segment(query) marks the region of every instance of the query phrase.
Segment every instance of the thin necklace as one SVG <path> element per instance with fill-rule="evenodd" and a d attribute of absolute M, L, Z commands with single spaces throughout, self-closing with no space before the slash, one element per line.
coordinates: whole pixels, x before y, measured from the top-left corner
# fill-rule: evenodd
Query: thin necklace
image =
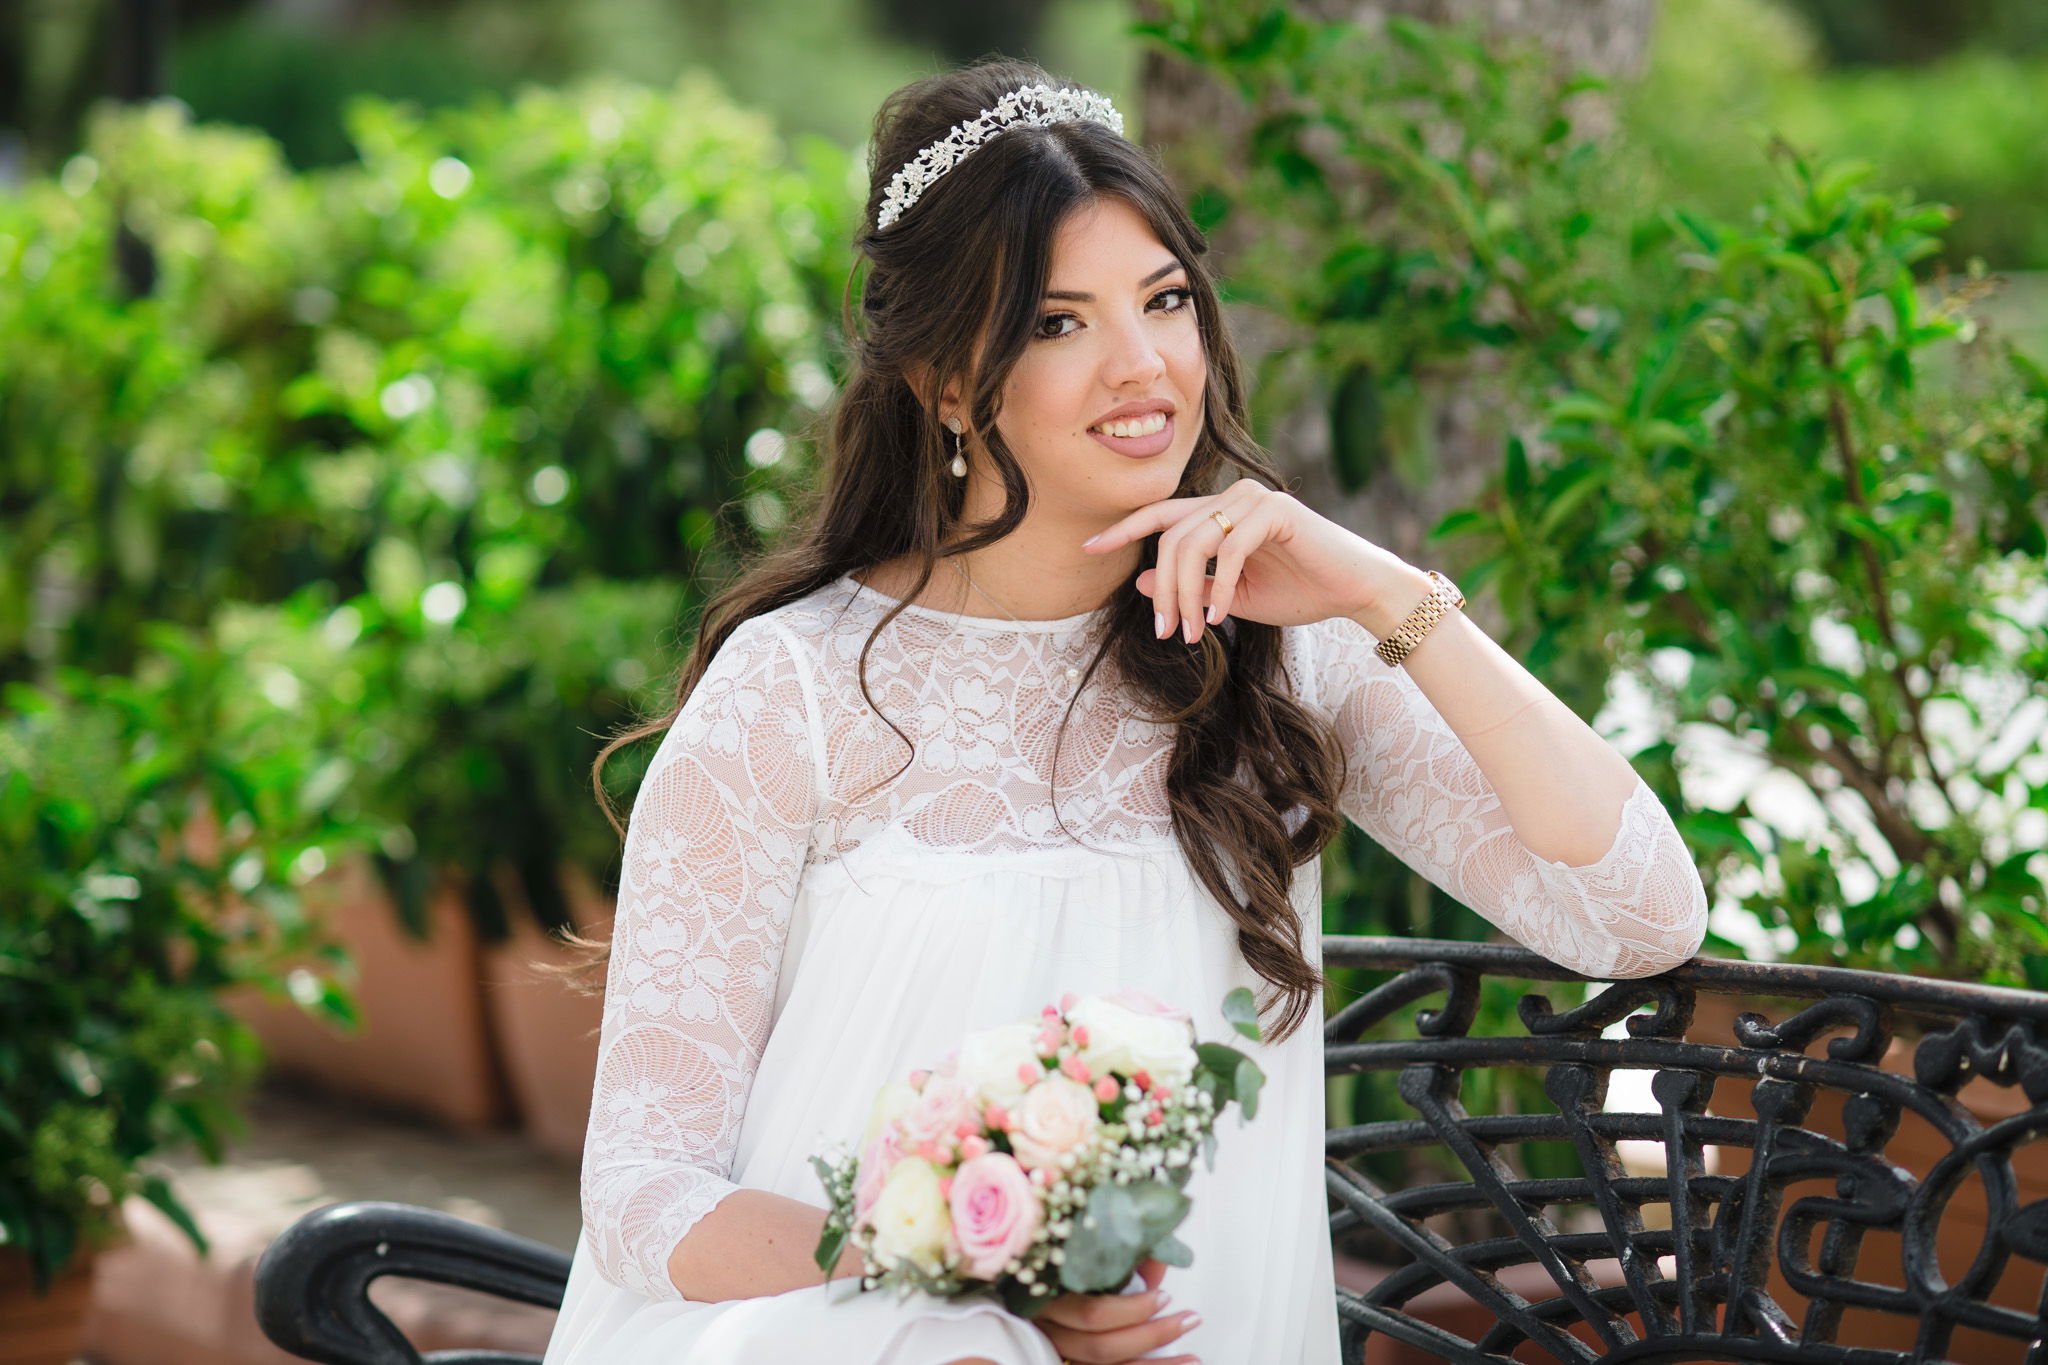
<path fill-rule="evenodd" d="M 1014 622 L 1022 623 L 1020 618 L 1016 618 L 1005 606 L 979 587 L 968 573 L 962 558 L 954 557 L 952 561 L 970 589 L 995 606 Z"/>
<path fill-rule="evenodd" d="M 999 602 L 979 587 L 965 568 L 963 559 L 956 557 L 952 561 L 969 587 L 999 609 L 1014 622 L 1020 624 L 1025 624 Z M 1077 666 L 1069 664 L 1064 667 L 1064 673 L 1069 682 L 1079 683 L 1082 670 Z"/>

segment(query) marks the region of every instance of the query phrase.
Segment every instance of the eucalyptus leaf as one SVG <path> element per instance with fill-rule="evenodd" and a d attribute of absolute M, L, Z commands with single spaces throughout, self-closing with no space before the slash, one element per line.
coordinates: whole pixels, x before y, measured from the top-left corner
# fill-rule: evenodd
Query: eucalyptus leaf
<path fill-rule="evenodd" d="M 1090 1189 L 1085 1205 L 1073 1216 L 1073 1228 L 1065 1243 L 1059 1281 L 1069 1291 L 1084 1293 L 1114 1291 L 1126 1283 L 1147 1242 L 1137 1206 L 1126 1186 L 1107 1184 Z"/>
<path fill-rule="evenodd" d="M 1155 1241 L 1150 1255 L 1167 1265 L 1182 1268 L 1191 1267 L 1194 1260 L 1193 1251 L 1173 1233 L 1169 1232 Z"/>
<path fill-rule="evenodd" d="M 1143 1180 L 1121 1187 L 1126 1191 L 1136 1212 L 1142 1241 L 1148 1248 L 1160 1238 L 1168 1235 L 1179 1226 L 1192 1206 L 1190 1199 L 1171 1184 L 1157 1180 Z"/>
<path fill-rule="evenodd" d="M 1092 1188 L 1067 1241 L 1060 1282 L 1074 1292 L 1102 1292 L 1120 1289 L 1159 1240 L 1170 1235 L 1182 1222 L 1192 1205 L 1188 1197 L 1172 1185 L 1152 1179 L 1124 1185 L 1108 1184 Z"/>
<path fill-rule="evenodd" d="M 1255 996 L 1248 987 L 1238 986 L 1227 993 L 1222 1003 L 1222 1016 L 1241 1034 L 1255 1041 L 1262 1040 L 1262 1030 L 1258 1015 Z"/>
<path fill-rule="evenodd" d="M 1229 1094 L 1233 1095 L 1239 1064 L 1246 1059 L 1245 1054 L 1226 1044 L 1206 1042 L 1195 1045 L 1198 1067 L 1215 1076 Z"/>
<path fill-rule="evenodd" d="M 1248 1058 L 1240 1061 L 1235 1079 L 1235 1092 L 1244 1120 L 1250 1120 L 1256 1116 L 1259 1093 L 1264 1081 L 1263 1072 Z"/>

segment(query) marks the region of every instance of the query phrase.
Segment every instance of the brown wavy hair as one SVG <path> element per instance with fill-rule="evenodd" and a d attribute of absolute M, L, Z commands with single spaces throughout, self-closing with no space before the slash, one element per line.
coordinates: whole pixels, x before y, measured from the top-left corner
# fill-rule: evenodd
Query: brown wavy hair
<path fill-rule="evenodd" d="M 985 547 L 1016 529 L 1028 511 L 1027 480 L 996 426 L 1002 387 L 1037 325 L 1057 230 L 1071 213 L 1104 196 L 1129 203 L 1186 269 L 1207 362 L 1205 420 L 1174 496 L 1212 495 L 1234 474 L 1280 487 L 1279 476 L 1249 434 L 1242 374 L 1204 258 L 1208 247 L 1164 173 L 1144 150 L 1108 129 L 1082 121 L 1012 129 L 987 142 L 937 181 L 885 234 L 872 228 L 890 177 L 925 146 L 1024 84 L 1077 88 L 1024 61 L 990 60 L 906 85 L 883 101 L 870 144 L 870 194 L 842 313 L 852 355 L 848 380 L 818 424 L 823 479 L 783 542 L 706 603 L 669 714 L 614 735 L 593 764 L 592 784 L 613 828 L 626 832 L 600 781 L 604 763 L 619 747 L 667 731 L 721 645 L 741 622 L 797 600 L 845 575 L 906 556 L 919 567 L 915 584 L 873 629 L 860 655 L 863 697 L 868 654 L 884 626 L 925 589 L 940 558 Z M 1301 922 L 1287 896 L 1295 867 L 1317 856 L 1339 828 L 1343 751 L 1329 725 L 1293 699 L 1280 660 L 1280 628 L 1235 618 L 1203 633 L 1197 649 L 1152 634 L 1150 601 L 1135 589 L 1135 574 L 1112 595 L 1105 634 L 1086 670 L 1091 677 L 1107 658 L 1157 722 L 1177 727 L 1165 781 L 1175 835 L 1198 878 L 1235 920 L 1244 959 L 1270 986 L 1260 1011 L 1279 1010 L 1267 1036 L 1287 1038 L 1319 1002 L 1322 979 L 1304 954 Z M 994 520 L 964 525 L 964 481 L 946 473 L 951 454 L 934 408 L 924 400 L 957 381 L 1006 500 Z M 595 994 L 609 944 L 566 932 L 560 937 L 591 955 L 560 972 Z M 1140 569 L 1156 564 L 1157 535 L 1142 540 Z"/>

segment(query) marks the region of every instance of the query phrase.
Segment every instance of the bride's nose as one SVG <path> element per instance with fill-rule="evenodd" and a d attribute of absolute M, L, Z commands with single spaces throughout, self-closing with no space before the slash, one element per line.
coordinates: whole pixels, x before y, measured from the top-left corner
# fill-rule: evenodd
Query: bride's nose
<path fill-rule="evenodd" d="M 1111 328 L 1109 342 L 1104 359 L 1102 379 L 1110 390 L 1119 390 L 1135 385 L 1149 385 L 1163 374 L 1165 367 L 1163 357 L 1140 319 L 1131 319 L 1122 325 Z"/>

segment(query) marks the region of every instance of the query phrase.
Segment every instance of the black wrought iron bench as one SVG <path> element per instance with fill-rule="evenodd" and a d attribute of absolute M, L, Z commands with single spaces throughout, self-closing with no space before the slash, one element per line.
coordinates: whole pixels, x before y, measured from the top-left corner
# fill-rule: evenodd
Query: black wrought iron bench
<path fill-rule="evenodd" d="M 1482 1003 L 1519 983 L 1585 980 L 1519 948 L 1423 940 L 1326 937 L 1325 964 L 1388 974 L 1326 1022 L 1327 1070 L 1391 1116 L 1329 1129 L 1325 1145 L 1335 1244 L 1399 1266 L 1364 1288 L 1338 1288 L 1344 1360 L 1505 1365 L 1511 1360 L 1624 1365 L 1725 1361 L 1837 1365 L 2048 1364 L 2048 994 L 1847 971 L 1702 959 L 1658 978 L 1602 984 L 1582 1003 L 1559 1012 L 1541 990 L 1519 996 L 1519 1028 L 1474 1031 Z M 535 1358 L 492 1351 L 417 1352 L 368 1297 L 369 1282 L 385 1274 L 434 1281 L 549 1308 L 559 1304 L 571 1259 L 563 1251 L 437 1212 L 393 1203 L 351 1202 L 310 1212 L 269 1247 L 255 1271 L 260 1326 L 286 1352 L 336 1365 L 511 1365 Z M 1736 1017 L 1730 1037 L 1704 1038 L 1694 1026 L 1697 1002 L 1732 996 L 1788 1000 L 1783 1008 Z M 1652 1099 L 1638 1112 L 1604 1106 L 1615 1072 L 1648 1072 Z M 1907 1074 L 1893 1037 L 1907 1020 L 1921 1028 Z M 1479 1096 L 1523 1112 L 1467 1112 L 1466 1098 Z M 1982 1119 L 1956 1097 L 1975 1078 Z M 1941 1232 L 1964 1234 L 1962 1251 L 1937 1244 Z"/>

